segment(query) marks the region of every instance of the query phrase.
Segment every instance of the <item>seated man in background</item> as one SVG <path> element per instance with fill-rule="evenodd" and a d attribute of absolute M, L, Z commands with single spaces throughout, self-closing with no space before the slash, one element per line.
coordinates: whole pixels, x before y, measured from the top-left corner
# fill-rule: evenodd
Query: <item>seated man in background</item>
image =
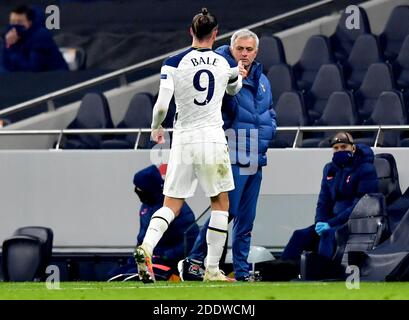
<path fill-rule="evenodd" d="M 332 161 L 326 164 L 324 168 L 320 191 L 316 209 L 315 222 L 312 226 L 295 231 L 287 244 L 281 257 L 282 260 L 291 260 L 299 263 L 301 254 L 304 250 L 309 251 L 315 251 L 322 255 L 331 259 L 335 252 L 335 234 L 337 229 L 347 222 L 354 207 L 361 197 L 369 193 L 378 193 L 378 183 L 376 170 L 374 166 L 374 154 L 371 148 L 365 145 L 359 144 L 355 145 L 351 134 L 346 132 L 338 132 L 331 140 L 331 146 L 333 150 L 333 156 Z"/>
<path fill-rule="evenodd" d="M 23 5 L 16 8 L 10 13 L 9 24 L 6 32 L 3 37 L 3 45 L 0 64 L 0 71 L 5 72 L 13 72 L 17 71 L 34 72 L 58 70 L 68 70 L 68 66 L 53 39 L 51 32 L 41 24 L 34 10 L 27 6 Z"/>
<path fill-rule="evenodd" d="M 177 262 L 185 257 L 184 238 L 184 234 L 189 227 L 194 224 L 187 233 L 186 252 L 190 251 L 199 232 L 199 228 L 195 222 L 195 217 L 193 212 L 189 206 L 185 202 L 178 217 L 172 222 L 153 252 L 153 263 L 155 272 L 155 265 L 163 265 L 170 268 L 173 273 L 177 274 Z M 135 192 L 138 196 L 142 204 L 139 211 L 140 219 L 140 227 L 137 239 L 137 246 L 142 243 L 151 218 L 155 211 L 162 206 L 164 197 L 163 192 L 163 187 L 164 181 L 158 168 L 154 164 L 136 173 L 133 180 L 135 187 Z M 119 274 L 130 273 L 137 273 L 137 269 L 133 255 L 128 260 L 128 264 L 109 272 L 109 278 Z"/>
<path fill-rule="evenodd" d="M 282 281 L 294 279 L 300 274 L 300 262 L 302 251 L 313 251 L 330 259 L 335 255 L 336 243 L 335 234 L 338 229 L 347 222 L 356 204 L 365 194 L 378 192 L 378 182 L 376 170 L 374 164 L 374 154 L 371 148 L 362 144 L 354 144 L 353 138 L 349 132 L 338 132 L 330 141 L 333 152 L 332 161 L 326 164 L 323 170 L 322 182 L 316 209 L 315 223 L 307 228 L 296 230 L 291 237 L 282 254 L 280 259 L 275 260 L 263 267 L 261 274 L 262 279 L 268 281 Z"/>

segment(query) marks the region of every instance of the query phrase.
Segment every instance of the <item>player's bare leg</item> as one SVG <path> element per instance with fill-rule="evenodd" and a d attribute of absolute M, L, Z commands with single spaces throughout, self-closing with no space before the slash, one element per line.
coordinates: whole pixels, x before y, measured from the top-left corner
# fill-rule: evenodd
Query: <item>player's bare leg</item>
<path fill-rule="evenodd" d="M 223 192 L 218 195 L 211 198 L 211 205 L 212 209 L 211 216 L 207 232 L 207 236 L 208 252 L 206 260 L 206 269 L 204 277 L 204 281 L 227 281 L 231 282 L 235 279 L 228 278 L 219 268 L 219 263 L 224 247 L 226 241 L 228 226 L 228 217 L 229 201 L 227 192 Z"/>
<path fill-rule="evenodd" d="M 179 213 L 184 203 L 184 199 L 173 198 L 165 196 L 163 207 L 156 211 L 153 215 L 142 244 L 136 248 L 134 253 L 135 261 L 138 267 L 139 278 L 145 283 L 155 282 L 155 278 L 152 265 L 152 253 L 157 244 L 160 240 L 170 224 Z"/>

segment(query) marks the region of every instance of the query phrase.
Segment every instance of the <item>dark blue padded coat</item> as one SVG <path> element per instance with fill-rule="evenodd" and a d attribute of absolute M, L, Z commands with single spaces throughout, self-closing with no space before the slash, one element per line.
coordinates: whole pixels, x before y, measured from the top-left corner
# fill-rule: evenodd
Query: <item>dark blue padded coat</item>
<path fill-rule="evenodd" d="M 181 210 L 179 216 L 175 218 L 155 248 L 153 254 L 163 259 L 176 260 L 180 260 L 185 257 L 184 246 L 184 233 L 195 221 L 195 217 L 193 212 L 189 206 L 185 203 Z M 144 191 L 154 194 L 157 200 L 154 205 L 141 204 L 140 213 L 140 229 L 137 238 L 137 245 L 142 244 L 144 238 L 152 216 L 157 210 L 163 206 L 163 201 L 164 197 L 162 193 L 164 182 L 159 171 L 156 166 L 153 165 L 136 173 L 134 177 L 134 185 Z M 188 246 L 187 251 L 189 253 L 199 231 L 199 227 L 195 225 L 187 232 L 187 242 Z"/>
<path fill-rule="evenodd" d="M 319 197 L 316 210 L 315 222 L 328 222 L 331 227 L 339 226 L 346 223 L 355 205 L 363 195 L 370 193 L 374 193 L 378 192 L 378 183 L 376 171 L 374 164 L 374 154 L 370 147 L 361 144 L 357 144 L 351 165 L 342 168 L 331 162 L 324 166 L 323 175 Z"/>
<path fill-rule="evenodd" d="M 236 133 L 236 137 L 239 128 L 245 130 L 245 135 L 246 139 L 238 142 L 236 147 L 231 139 L 229 139 L 230 154 L 232 162 L 240 165 L 247 166 L 250 164 L 248 160 L 251 149 L 251 145 L 258 145 L 258 149 L 256 153 L 258 157 L 257 161 L 259 166 L 265 166 L 267 163 L 266 151 L 270 142 L 274 137 L 276 129 L 276 115 L 273 106 L 272 96 L 270 84 L 268 79 L 262 72 L 262 65 L 254 60 L 251 68 L 249 76 L 243 80 L 243 88 L 234 96 L 225 95 L 222 108 L 224 123 L 224 129 L 233 129 Z M 233 63 L 235 63 L 229 47 L 225 44 L 214 51 Z M 252 140 L 250 145 L 251 136 L 250 129 L 258 129 L 258 141 Z"/>

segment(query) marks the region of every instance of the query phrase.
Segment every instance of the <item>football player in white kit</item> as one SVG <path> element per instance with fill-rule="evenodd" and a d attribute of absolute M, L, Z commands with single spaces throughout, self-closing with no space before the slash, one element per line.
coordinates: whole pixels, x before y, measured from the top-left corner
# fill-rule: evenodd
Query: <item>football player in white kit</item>
<path fill-rule="evenodd" d="M 186 198 L 193 196 L 198 182 L 211 201 L 211 217 L 207 234 L 208 251 L 204 281 L 232 281 L 219 268 L 219 262 L 227 237 L 229 201 L 227 192 L 234 189 L 234 185 L 225 134 L 222 128 L 223 124 L 221 110 L 222 100 L 225 92 L 233 96 L 241 89 L 242 81 L 240 73 L 245 68 L 241 65 L 232 65 L 223 57 L 212 51 L 212 47 L 216 38 L 218 25 L 215 17 L 204 8 L 194 17 L 190 29 L 190 33 L 193 39 L 191 48 L 165 60 L 162 67 L 158 98 L 153 110 L 152 131 L 152 139 L 158 143 L 164 143 L 164 134 L 161 124 L 165 118 L 171 98 L 175 95 L 176 111 L 172 144 L 164 188 L 164 204 L 152 217 L 143 242 L 134 252 L 140 279 L 144 282 L 155 282 L 151 259 L 152 252 L 171 222 L 177 217 Z"/>

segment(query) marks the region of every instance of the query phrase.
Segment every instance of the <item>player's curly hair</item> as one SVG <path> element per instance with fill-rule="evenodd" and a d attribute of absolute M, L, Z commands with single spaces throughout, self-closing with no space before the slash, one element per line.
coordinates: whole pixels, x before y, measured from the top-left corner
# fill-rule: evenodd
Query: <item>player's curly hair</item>
<path fill-rule="evenodd" d="M 192 21 L 191 27 L 193 32 L 195 36 L 198 40 L 202 40 L 208 38 L 213 30 L 218 27 L 218 23 L 216 18 L 213 14 L 209 13 L 208 9 L 206 8 L 202 8 L 200 13 L 195 15 Z"/>

